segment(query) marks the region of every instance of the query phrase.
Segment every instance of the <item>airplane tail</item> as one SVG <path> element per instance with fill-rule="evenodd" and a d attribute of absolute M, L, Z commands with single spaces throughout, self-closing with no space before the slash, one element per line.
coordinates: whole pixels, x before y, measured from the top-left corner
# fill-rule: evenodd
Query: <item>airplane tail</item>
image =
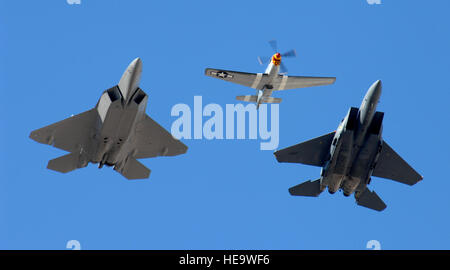
<path fill-rule="evenodd" d="M 243 96 L 237 96 L 236 99 L 242 101 L 250 102 L 254 102 L 256 103 L 258 99 L 258 96 L 254 95 L 247 95 Z M 281 98 L 267 97 L 262 97 L 260 103 L 279 103 L 283 100 Z"/>
<path fill-rule="evenodd" d="M 126 178 L 129 180 L 142 179 L 148 178 L 150 174 L 151 170 L 146 167 L 141 163 L 134 158 L 129 157 L 121 171 L 120 171 L 115 168 L 114 169 L 116 170 Z"/>
<path fill-rule="evenodd" d="M 80 168 L 85 167 L 87 166 L 87 162 L 83 162 L 83 161 L 80 154 L 75 152 L 74 152 L 49 161 L 47 167 L 49 169 L 63 173 L 67 173 L 74 170 Z"/>
<path fill-rule="evenodd" d="M 381 211 L 385 209 L 386 205 L 378 195 L 373 191 L 370 191 L 367 187 L 362 193 L 358 194 L 355 193 L 355 198 L 358 205 L 366 207 L 377 211 Z"/>
<path fill-rule="evenodd" d="M 316 197 L 321 193 L 320 186 L 320 179 L 313 181 L 309 180 L 303 183 L 290 188 L 289 193 L 293 196 L 301 196 Z"/>
<path fill-rule="evenodd" d="M 264 97 L 262 103 L 281 103 L 282 99 L 281 98 L 269 97 Z"/>
<path fill-rule="evenodd" d="M 257 100 L 258 96 L 254 95 L 246 95 L 244 96 L 236 96 L 236 99 L 241 101 L 252 102 L 257 102 Z"/>

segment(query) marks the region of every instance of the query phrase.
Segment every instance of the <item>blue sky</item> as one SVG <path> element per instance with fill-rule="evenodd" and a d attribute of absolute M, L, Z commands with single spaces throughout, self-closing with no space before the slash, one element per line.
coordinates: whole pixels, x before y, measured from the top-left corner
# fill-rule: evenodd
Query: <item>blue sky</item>
<path fill-rule="evenodd" d="M 0 0 L 0 121 L 3 130 L 0 134 L 0 249 L 65 249 L 68 240 L 79 240 L 83 249 L 365 249 L 368 240 L 379 240 L 382 249 L 450 249 L 450 240 L 450 180 L 447 172 L 450 162 L 449 120 L 450 24 L 448 17 L 449 1 L 382 1 L 382 5 L 368 5 L 365 0 L 342 1 L 158 1 L 82 0 L 81 5 L 68 5 L 65 0 L 43 1 L 10 1 Z M 370 185 L 389 206 L 384 212 L 379 213 L 356 205 L 353 198 L 346 198 L 340 193 L 332 195 L 325 192 L 318 198 L 290 197 L 288 188 L 306 180 L 319 178 L 320 168 L 294 164 L 278 164 L 271 151 L 260 151 L 258 140 L 183 140 L 189 149 L 187 154 L 171 158 L 146 159 L 141 161 L 153 171 L 149 180 L 129 182 L 110 168 L 98 169 L 94 164 L 66 175 L 45 169 L 48 160 L 64 155 L 64 151 L 36 143 L 27 137 L 31 131 L 89 109 L 95 105 L 102 91 L 116 84 L 129 62 L 139 55 L 144 63 L 141 86 L 149 95 L 147 113 L 168 130 L 175 118 L 170 115 L 171 107 L 178 103 L 193 105 L 194 95 L 202 95 L 204 104 L 216 103 L 222 106 L 235 102 L 235 95 L 254 94 L 253 90 L 203 76 L 204 68 L 211 67 L 256 72 L 265 70 L 256 60 L 257 55 L 271 55 L 267 40 L 277 38 L 281 52 L 295 47 L 299 57 L 285 61 L 291 75 L 337 76 L 335 85 L 274 93 L 284 101 L 280 104 L 280 149 L 334 131 L 350 106 L 359 106 L 368 87 L 377 79 L 383 80 L 383 91 L 378 109 L 385 113 L 383 138 L 425 178 L 413 187 L 375 177 Z"/>

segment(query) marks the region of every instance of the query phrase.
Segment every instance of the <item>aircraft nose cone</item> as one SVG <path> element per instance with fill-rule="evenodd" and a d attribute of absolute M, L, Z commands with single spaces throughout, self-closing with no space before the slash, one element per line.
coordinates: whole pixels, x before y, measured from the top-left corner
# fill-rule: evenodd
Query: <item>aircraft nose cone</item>
<path fill-rule="evenodd" d="M 143 63 L 142 65 L 142 60 L 138 57 L 131 62 L 127 68 L 126 72 L 125 73 L 133 74 L 141 76 L 140 75 L 141 71 L 142 73 L 142 69 Z"/>
<path fill-rule="evenodd" d="M 142 60 L 138 57 L 132 61 L 129 66 L 129 68 L 142 70 Z"/>
<path fill-rule="evenodd" d="M 124 73 L 123 74 L 121 80 L 120 80 L 118 85 L 121 92 L 124 98 L 126 99 L 131 95 L 132 95 L 139 85 L 142 69 L 142 60 L 138 57 L 131 62 Z"/>
<path fill-rule="evenodd" d="M 381 90 L 382 84 L 381 80 L 377 80 L 377 81 L 373 83 L 372 87 L 380 88 Z"/>
<path fill-rule="evenodd" d="M 382 84 L 381 80 L 378 80 L 372 84 L 369 91 L 373 100 L 378 100 L 381 95 L 382 88 Z"/>

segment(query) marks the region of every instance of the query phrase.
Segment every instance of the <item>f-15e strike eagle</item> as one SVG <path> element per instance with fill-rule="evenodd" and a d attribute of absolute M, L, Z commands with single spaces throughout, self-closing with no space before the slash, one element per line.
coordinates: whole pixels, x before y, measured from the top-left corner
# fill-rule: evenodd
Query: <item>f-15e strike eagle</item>
<path fill-rule="evenodd" d="M 269 42 L 275 53 L 271 58 L 263 59 L 259 57 L 258 60 L 260 64 L 269 63 L 264 73 L 248 73 L 235 71 L 214 69 L 209 68 L 205 69 L 205 75 L 246 86 L 257 90 L 255 95 L 236 96 L 237 100 L 256 103 L 257 109 L 261 103 L 279 103 L 283 100 L 280 98 L 271 97 L 272 91 L 284 90 L 334 84 L 336 77 L 316 77 L 294 76 L 287 76 L 286 74 L 287 70 L 281 61 L 281 57 L 295 57 L 296 53 L 294 49 L 282 54 L 278 52 L 276 40 L 273 40 Z"/>
<path fill-rule="evenodd" d="M 366 207 L 379 211 L 383 210 L 387 207 L 374 191 L 370 191 L 367 187 L 371 180 L 371 176 L 386 178 L 406 184 L 414 185 L 423 178 L 394 151 L 382 138 L 382 124 L 384 113 L 376 111 L 382 88 L 381 81 L 376 81 L 369 89 L 359 109 L 352 107 L 340 124 L 337 131 L 322 136 L 275 152 L 275 156 L 279 162 L 299 163 L 322 167 L 320 180 L 308 181 L 288 189 L 291 195 L 300 196 L 317 196 L 328 187 L 328 191 L 332 194 L 339 190 L 343 190 L 344 195 L 348 196 L 354 193 L 357 204 Z"/>
<path fill-rule="evenodd" d="M 113 166 L 115 170 L 128 179 L 141 179 L 148 178 L 151 171 L 136 159 L 163 156 L 176 156 L 186 152 L 187 148 L 184 144 L 177 140 L 168 132 L 145 113 L 148 96 L 139 86 L 142 69 L 142 59 L 136 58 L 126 69 L 117 85 L 103 92 L 95 108 L 40 129 L 31 132 L 30 138 L 40 143 L 51 145 L 69 152 L 69 154 L 49 161 L 47 168 L 64 173 L 87 166 L 89 162 L 98 163 L 100 168 L 104 165 Z"/>

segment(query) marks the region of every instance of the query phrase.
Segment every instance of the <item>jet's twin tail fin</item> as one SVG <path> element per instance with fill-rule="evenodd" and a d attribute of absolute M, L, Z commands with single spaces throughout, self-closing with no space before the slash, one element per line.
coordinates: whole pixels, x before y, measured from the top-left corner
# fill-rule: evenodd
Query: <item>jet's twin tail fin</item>
<path fill-rule="evenodd" d="M 313 181 L 309 180 L 303 183 L 290 188 L 289 193 L 293 196 L 301 196 L 316 197 L 321 193 L 320 186 L 320 179 Z"/>
<path fill-rule="evenodd" d="M 150 174 L 151 170 L 146 167 L 141 163 L 134 158 L 129 157 L 122 170 L 117 172 L 122 174 L 123 176 L 129 180 L 142 179 L 148 178 Z"/>

